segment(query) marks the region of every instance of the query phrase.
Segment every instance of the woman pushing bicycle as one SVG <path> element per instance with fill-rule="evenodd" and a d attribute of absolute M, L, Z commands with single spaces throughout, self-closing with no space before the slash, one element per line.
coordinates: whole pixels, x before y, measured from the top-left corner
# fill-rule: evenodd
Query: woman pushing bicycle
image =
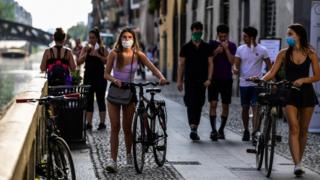
<path fill-rule="evenodd" d="M 319 81 L 320 77 L 319 65 L 317 55 L 315 51 L 308 43 L 306 30 L 301 24 L 293 24 L 288 27 L 287 34 L 288 35 L 287 40 L 289 47 L 281 50 L 276 59 L 275 63 L 270 70 L 262 79 L 267 81 L 273 79 L 281 66 L 284 66 L 285 75 L 285 79 L 292 82 L 294 86 L 299 87 L 300 91 L 293 89 L 291 89 L 286 100 L 285 113 L 289 126 L 289 145 L 293 161 L 295 165 L 294 170 L 294 174 L 297 176 L 301 176 L 304 172 L 302 165 L 302 159 L 307 140 L 308 127 L 314 110 L 314 106 L 318 104 L 318 100 L 312 85 L 313 82 Z M 309 77 L 309 70 L 311 64 L 313 75 Z"/>
<path fill-rule="evenodd" d="M 167 81 L 158 69 L 148 60 L 146 56 L 139 48 L 139 43 L 133 30 L 129 28 L 124 28 L 121 32 L 115 45 L 113 49 L 108 56 L 106 68 L 104 78 L 112 82 L 110 86 L 109 93 L 111 92 L 110 90 L 115 87 L 121 89 L 116 92 L 120 92 L 120 90 L 129 89 L 132 94 L 131 98 L 127 104 L 118 104 L 115 102 L 111 102 L 109 98 L 107 103 L 109 116 L 111 125 L 111 134 L 110 138 L 112 163 L 105 168 L 109 172 L 117 172 L 117 157 L 119 141 L 120 122 L 120 111 L 122 107 L 122 126 L 124 133 L 127 157 L 127 164 L 132 164 L 132 157 L 131 153 L 132 141 L 132 123 L 133 115 L 135 111 L 135 104 L 137 100 L 135 88 L 130 86 L 126 85 L 134 80 L 134 76 L 138 68 L 138 61 L 139 61 L 150 69 L 159 79 L 159 83 L 162 85 L 168 82 Z M 113 75 L 110 74 L 113 69 Z"/>

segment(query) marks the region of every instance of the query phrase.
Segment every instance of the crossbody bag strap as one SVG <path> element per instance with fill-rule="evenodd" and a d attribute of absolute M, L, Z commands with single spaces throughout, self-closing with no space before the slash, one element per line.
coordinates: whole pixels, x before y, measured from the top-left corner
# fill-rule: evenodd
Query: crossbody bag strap
<path fill-rule="evenodd" d="M 132 76 L 132 69 L 134 58 L 135 52 L 133 52 L 132 60 L 131 61 L 130 74 L 130 81 L 129 81 L 131 85 L 132 78 L 131 80 Z"/>

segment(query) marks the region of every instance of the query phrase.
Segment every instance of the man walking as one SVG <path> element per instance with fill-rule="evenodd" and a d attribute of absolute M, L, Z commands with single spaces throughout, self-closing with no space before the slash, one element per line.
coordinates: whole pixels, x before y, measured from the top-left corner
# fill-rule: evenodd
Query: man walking
<path fill-rule="evenodd" d="M 213 69 L 212 50 L 209 44 L 204 42 L 201 38 L 202 36 L 203 26 L 201 22 L 194 22 L 191 26 L 192 36 L 192 40 L 187 43 L 181 48 L 178 69 L 177 87 L 179 91 L 182 91 L 184 85 L 185 89 L 184 101 L 187 108 L 187 112 L 189 125 L 191 130 L 190 137 L 193 140 L 201 140 L 197 133 L 197 128 L 200 122 L 201 113 L 205 100 L 205 94 L 206 88 L 210 85 Z"/>
<path fill-rule="evenodd" d="M 229 27 L 226 25 L 219 25 L 217 28 L 217 34 L 218 40 L 210 40 L 209 44 L 213 47 L 213 55 L 214 69 L 212 78 L 212 82 L 208 89 L 208 99 L 210 103 L 210 108 L 209 112 L 210 118 L 210 122 L 212 129 L 212 133 L 211 131 L 210 137 L 212 141 L 217 141 L 219 137 L 219 139 L 225 139 L 224 130 L 227 120 L 229 112 L 229 104 L 231 103 L 232 89 L 232 67 L 234 60 L 234 56 L 236 52 L 237 47 L 234 43 L 228 40 L 229 34 Z M 220 127 L 218 131 L 216 129 L 216 112 L 218 99 L 219 93 L 222 100 L 222 105 L 221 122 Z"/>
<path fill-rule="evenodd" d="M 257 94 L 255 90 L 256 84 L 252 83 L 253 82 L 246 81 L 247 78 L 255 76 L 260 78 L 262 75 L 262 66 L 264 60 L 269 70 L 271 67 L 271 62 L 268 56 L 266 48 L 256 43 L 256 39 L 258 32 L 254 27 L 247 27 L 243 29 L 243 33 L 242 37 L 245 44 L 239 46 L 236 52 L 234 66 L 233 70 L 235 74 L 240 74 L 240 91 L 242 111 L 242 118 L 243 122 L 244 130 L 242 141 L 250 141 L 250 135 L 248 126 L 249 122 L 249 109 L 251 105 L 253 116 L 252 121 L 253 126 L 253 130 L 257 128 L 257 109 L 256 102 Z"/>

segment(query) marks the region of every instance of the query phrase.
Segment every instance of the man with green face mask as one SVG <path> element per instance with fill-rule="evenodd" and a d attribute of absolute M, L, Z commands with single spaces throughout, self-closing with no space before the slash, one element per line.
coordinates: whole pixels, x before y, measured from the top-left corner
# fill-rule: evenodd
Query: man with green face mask
<path fill-rule="evenodd" d="M 211 84 L 211 80 L 213 71 L 213 56 L 212 49 L 208 43 L 204 42 L 201 38 L 202 36 L 203 26 L 201 22 L 194 22 L 191 26 L 192 35 L 191 40 L 182 47 L 180 53 L 178 69 L 177 87 L 179 91 L 183 91 L 183 86 L 185 90 L 184 101 L 187 108 L 187 112 L 188 120 L 191 131 L 190 135 L 190 139 L 195 140 L 201 140 L 197 133 L 197 128 L 200 122 L 201 113 L 205 100 L 205 92 L 207 87 Z"/>

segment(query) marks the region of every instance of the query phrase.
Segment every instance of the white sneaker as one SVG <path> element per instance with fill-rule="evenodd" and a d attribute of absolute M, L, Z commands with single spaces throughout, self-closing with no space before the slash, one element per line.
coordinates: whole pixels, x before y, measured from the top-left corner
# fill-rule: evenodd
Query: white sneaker
<path fill-rule="evenodd" d="M 117 162 L 112 160 L 112 162 L 106 167 L 106 171 L 108 171 L 110 173 L 116 173 L 117 171 Z"/>
<path fill-rule="evenodd" d="M 294 170 L 294 174 L 298 177 L 302 176 L 305 172 L 303 169 L 302 165 L 301 164 L 300 162 L 299 164 L 295 165 Z"/>
<path fill-rule="evenodd" d="M 127 165 L 133 165 L 133 159 L 132 154 L 127 154 L 126 159 L 127 157 Z"/>

